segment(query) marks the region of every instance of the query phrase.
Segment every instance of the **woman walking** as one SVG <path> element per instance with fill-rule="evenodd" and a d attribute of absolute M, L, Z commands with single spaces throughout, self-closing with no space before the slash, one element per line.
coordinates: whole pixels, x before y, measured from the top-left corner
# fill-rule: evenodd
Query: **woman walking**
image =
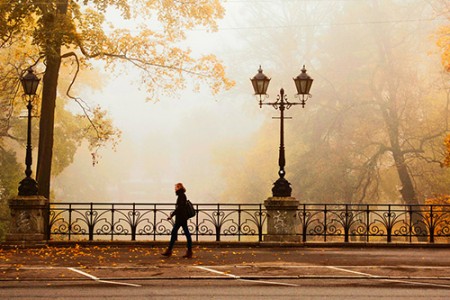
<path fill-rule="evenodd" d="M 175 215 L 175 223 L 172 230 L 171 235 L 170 243 L 168 249 L 161 255 L 168 257 L 172 256 L 172 250 L 178 235 L 178 230 L 182 227 L 187 240 L 187 252 L 183 257 L 187 258 L 191 258 L 193 254 L 192 249 L 192 241 L 191 237 L 187 223 L 188 219 L 187 208 L 187 198 L 185 194 L 186 190 L 181 182 L 175 185 L 175 192 L 177 196 L 176 208 L 170 215 L 166 220 L 171 220 Z"/>

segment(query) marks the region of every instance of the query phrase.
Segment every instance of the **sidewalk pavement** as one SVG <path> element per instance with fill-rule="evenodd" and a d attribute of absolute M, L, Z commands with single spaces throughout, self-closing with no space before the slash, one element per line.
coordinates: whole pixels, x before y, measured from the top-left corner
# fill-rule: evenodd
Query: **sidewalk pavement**
<path fill-rule="evenodd" d="M 160 280 L 183 279 L 224 279 L 237 278 L 235 274 L 244 275 L 250 278 L 289 278 L 308 277 L 321 278 L 328 276 L 339 278 L 347 274 L 333 274 L 339 269 L 343 267 L 356 269 L 349 275 L 361 277 L 367 269 L 380 269 L 380 275 L 390 276 L 394 269 L 397 274 L 408 277 L 411 271 L 442 279 L 449 280 L 450 260 L 448 247 L 442 247 L 394 245 L 354 245 L 350 246 L 324 244 L 308 245 L 252 243 L 247 244 L 237 243 L 196 243 L 193 248 L 194 256 L 190 259 L 181 257 L 185 254 L 185 242 L 180 241 L 176 245 L 172 257 L 167 258 L 161 255 L 168 243 L 153 242 L 119 243 L 114 242 L 54 243 L 41 247 L 29 248 L 16 248 L 0 247 L 0 287 L 8 282 L 58 282 L 70 280 L 99 280 L 99 278 L 113 280 Z"/>

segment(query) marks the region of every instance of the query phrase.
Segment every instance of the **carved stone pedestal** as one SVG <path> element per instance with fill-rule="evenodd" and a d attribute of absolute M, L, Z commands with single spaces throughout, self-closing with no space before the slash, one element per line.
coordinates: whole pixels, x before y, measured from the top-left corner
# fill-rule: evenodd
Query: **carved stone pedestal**
<path fill-rule="evenodd" d="M 298 227 L 299 223 L 297 215 L 297 211 L 299 203 L 294 197 L 269 197 L 264 203 L 267 210 L 267 220 L 268 224 L 267 233 L 264 237 L 264 241 L 273 242 L 298 242 L 299 238 L 296 234 L 296 230 Z"/>
<path fill-rule="evenodd" d="M 11 213 L 11 219 L 10 230 L 6 237 L 6 242 L 9 244 L 20 246 L 45 244 L 47 239 L 46 234 L 46 229 L 48 217 L 48 208 L 49 202 L 44 196 L 18 196 L 9 200 L 9 206 Z"/>

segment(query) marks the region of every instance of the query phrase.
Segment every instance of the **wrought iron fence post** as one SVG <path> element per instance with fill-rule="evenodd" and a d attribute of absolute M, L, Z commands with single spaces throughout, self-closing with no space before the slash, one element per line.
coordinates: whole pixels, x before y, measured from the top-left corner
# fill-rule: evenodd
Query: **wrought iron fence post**
<path fill-rule="evenodd" d="M 220 241 L 220 232 L 221 228 L 220 219 L 220 204 L 217 204 L 217 220 L 215 228 L 216 226 L 216 240 L 217 242 Z"/>
<path fill-rule="evenodd" d="M 348 204 L 346 204 L 345 207 L 345 215 L 344 232 L 344 242 L 347 243 L 349 242 L 349 228 L 348 213 Z"/>
<path fill-rule="evenodd" d="M 137 228 L 136 219 L 136 205 L 137 204 L 133 203 L 132 208 L 132 216 L 131 233 L 131 240 L 134 241 L 136 240 L 136 226 Z"/>
<path fill-rule="evenodd" d="M 262 208 L 262 204 L 259 204 L 259 219 L 258 230 L 259 242 L 262 242 L 263 240 L 263 231 L 262 214 L 263 216 Z"/>
<path fill-rule="evenodd" d="M 114 214 L 115 208 L 114 204 L 112 204 L 111 213 L 111 241 L 113 241 L 114 237 Z"/>
<path fill-rule="evenodd" d="M 69 204 L 69 217 L 68 234 L 68 239 L 70 242 L 71 238 L 72 224 L 72 204 Z"/>
<path fill-rule="evenodd" d="M 153 220 L 153 239 L 155 242 L 156 238 L 156 230 L 157 232 L 156 226 L 157 210 L 156 204 L 154 204 L 153 207 L 153 213 L 154 211 Z"/>
<path fill-rule="evenodd" d="M 430 205 L 430 224 L 429 229 L 430 237 L 429 241 L 430 243 L 434 243 L 434 232 L 435 228 L 433 218 L 433 205 Z"/>
<path fill-rule="evenodd" d="M 239 204 L 238 207 L 238 229 L 237 227 L 238 231 L 238 241 L 241 241 L 241 204 Z"/>
<path fill-rule="evenodd" d="M 369 238 L 370 234 L 369 236 L 370 228 L 370 209 L 368 204 L 366 207 L 366 242 L 369 242 Z"/>
<path fill-rule="evenodd" d="M 328 241 L 327 240 L 327 206 L 325 203 L 324 208 L 324 242 Z"/>
<path fill-rule="evenodd" d="M 306 213 L 306 204 L 303 204 L 303 209 L 302 213 L 303 217 L 302 232 L 302 241 L 304 244 L 307 240 L 307 230 Z"/>
<path fill-rule="evenodd" d="M 88 228 L 89 232 L 89 241 L 92 241 L 93 239 L 94 228 L 93 219 L 93 204 L 91 201 L 90 206 L 90 220 Z"/>
<path fill-rule="evenodd" d="M 195 225 L 196 241 L 198 241 L 199 237 L 199 211 L 198 204 L 195 204 L 196 208 L 196 214 L 195 218 L 196 220 Z"/>
<path fill-rule="evenodd" d="M 409 216 L 409 240 L 410 244 L 412 242 L 413 226 L 413 213 L 411 208 L 410 206 L 408 210 Z"/>
<path fill-rule="evenodd" d="M 45 216 L 44 220 L 45 224 L 45 234 L 47 242 L 49 240 L 50 240 L 51 235 L 50 218 L 50 203 L 49 201 L 46 205 L 45 212 Z"/>
<path fill-rule="evenodd" d="M 387 225 L 387 242 L 390 243 L 392 238 L 391 236 L 392 232 L 391 215 L 391 205 L 388 205 L 388 221 L 386 225 Z"/>

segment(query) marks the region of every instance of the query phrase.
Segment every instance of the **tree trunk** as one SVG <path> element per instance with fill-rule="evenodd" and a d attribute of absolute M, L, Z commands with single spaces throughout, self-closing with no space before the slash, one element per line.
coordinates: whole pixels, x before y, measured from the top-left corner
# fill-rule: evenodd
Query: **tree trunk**
<path fill-rule="evenodd" d="M 50 192 L 51 170 L 53 151 L 54 117 L 59 73 L 61 61 L 61 51 L 63 36 L 61 29 L 62 22 L 66 16 L 68 5 L 68 0 L 57 2 L 56 10 L 48 12 L 43 16 L 44 20 L 44 25 L 47 30 L 47 39 L 45 45 L 43 45 L 45 56 L 46 69 L 43 79 L 43 85 L 42 102 L 40 118 L 39 136 L 38 155 L 36 177 L 39 187 L 39 194 L 50 200 Z"/>
<path fill-rule="evenodd" d="M 406 204 L 411 205 L 418 205 L 420 204 L 418 200 L 412 180 L 407 167 L 403 153 L 401 153 L 400 149 L 393 149 L 393 156 L 400 181 L 402 185 L 400 191 L 402 198 Z"/>
<path fill-rule="evenodd" d="M 420 204 L 414 187 L 411 175 L 407 167 L 405 156 L 401 148 L 399 141 L 400 135 L 398 125 L 399 119 L 394 105 L 390 103 L 392 105 L 385 106 L 381 105 L 384 120 L 387 127 L 392 153 L 396 168 L 401 184 L 400 192 L 403 200 L 406 205 L 409 205 L 410 221 L 411 227 L 417 237 L 418 241 L 423 242 L 429 241 L 427 237 L 428 231 L 421 208 L 419 205 Z M 390 100 L 395 103 L 395 98 Z"/>
<path fill-rule="evenodd" d="M 43 81 L 42 105 L 41 107 L 39 137 L 38 159 L 37 164 L 37 179 L 39 186 L 39 194 L 50 200 L 50 185 L 51 169 L 53 149 L 54 120 L 55 106 L 57 94 L 57 85 L 61 59 L 58 57 L 48 57 L 47 64 Z"/>
<path fill-rule="evenodd" d="M 409 207 L 410 219 L 411 227 L 419 242 L 428 242 L 428 228 L 426 224 L 424 216 L 418 199 L 416 193 L 409 171 L 408 171 L 403 153 L 394 153 L 397 151 L 394 151 L 393 155 L 395 162 L 398 175 L 402 185 L 400 192 L 405 203 L 405 204 L 410 205 Z"/>

